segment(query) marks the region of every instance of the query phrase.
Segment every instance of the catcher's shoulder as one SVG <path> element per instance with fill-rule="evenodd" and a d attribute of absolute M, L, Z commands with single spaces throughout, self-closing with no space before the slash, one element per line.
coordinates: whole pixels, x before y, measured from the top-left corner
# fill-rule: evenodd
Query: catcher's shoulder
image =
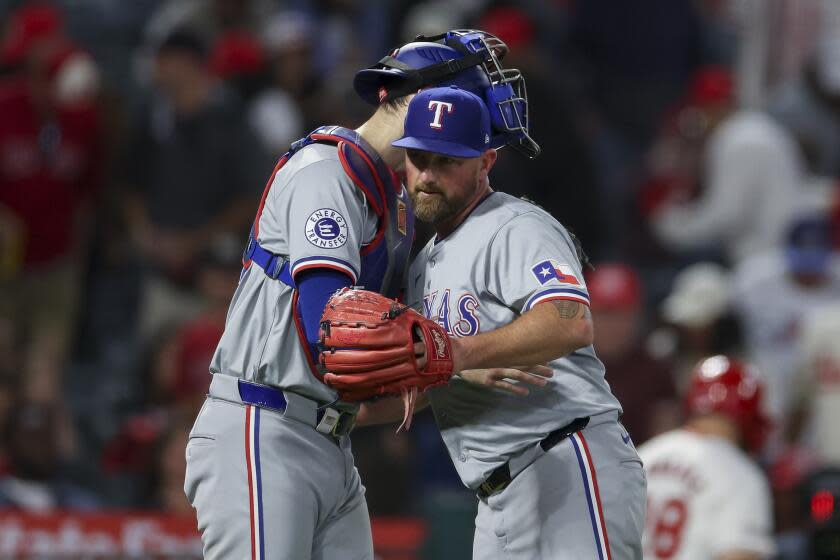
<path fill-rule="evenodd" d="M 319 143 L 314 143 L 304 147 L 294 154 L 287 164 L 287 168 L 291 171 L 297 171 L 308 169 L 329 170 L 337 174 L 343 169 L 336 147 L 331 145 Z"/>
<path fill-rule="evenodd" d="M 284 185 L 284 190 L 290 195 L 303 192 L 310 196 L 317 192 L 327 192 L 337 188 L 347 189 L 355 194 L 360 200 L 364 200 L 364 195 L 344 169 L 335 146 L 324 144 L 316 143 L 305 146 L 295 153 L 275 175 L 274 180 L 274 185 Z"/>

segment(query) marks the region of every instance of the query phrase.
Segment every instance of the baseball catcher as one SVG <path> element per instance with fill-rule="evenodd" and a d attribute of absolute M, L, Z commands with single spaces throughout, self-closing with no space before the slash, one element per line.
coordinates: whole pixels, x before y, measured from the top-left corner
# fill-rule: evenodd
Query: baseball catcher
<path fill-rule="evenodd" d="M 378 397 L 400 395 L 404 402 L 404 417 L 399 429 L 409 428 L 418 392 L 433 386 L 447 383 L 453 372 L 452 350 L 448 336 L 442 327 L 406 306 L 375 292 L 359 289 L 344 288 L 331 297 L 322 316 L 320 337 L 321 343 L 320 364 L 326 371 L 324 381 L 338 391 L 342 400 L 352 402 L 371 400 Z M 427 351 L 422 355 L 418 342 L 423 342 Z"/>
<path fill-rule="evenodd" d="M 329 298 L 342 288 L 357 285 L 391 297 L 405 290 L 414 231 L 414 217 L 408 192 L 400 179 L 405 163 L 403 148 L 395 148 L 413 93 L 440 84 L 474 92 L 493 126 L 481 137 L 494 149 L 507 144 L 531 157 L 539 150 L 528 134 L 525 81 L 517 71 L 503 68 L 499 60 L 507 49 L 495 36 L 476 30 L 455 30 L 405 44 L 355 76 L 354 89 L 377 109 L 356 130 L 326 124 L 296 142 L 279 159 L 263 191 L 243 257 L 243 270 L 227 316 L 225 330 L 209 367 L 213 375 L 206 400 L 187 445 L 185 491 L 196 512 L 206 558 L 321 558 L 325 560 L 374 557 L 368 510 L 360 477 L 353 464 L 350 430 L 360 416 L 364 425 L 369 407 L 356 402 L 388 394 L 404 395 L 405 409 L 401 412 L 397 398 L 376 403 L 407 425 L 413 408 L 424 403 L 419 390 L 448 380 L 453 370 L 477 372 L 480 384 L 518 395 L 529 394 L 519 383 L 544 388 L 547 375 L 500 368 L 464 367 L 442 329 L 402 306 L 368 292 L 344 290 L 334 301 Z M 488 362 L 489 366 L 507 362 L 502 359 Z M 319 342 L 326 350 L 319 358 Z"/>

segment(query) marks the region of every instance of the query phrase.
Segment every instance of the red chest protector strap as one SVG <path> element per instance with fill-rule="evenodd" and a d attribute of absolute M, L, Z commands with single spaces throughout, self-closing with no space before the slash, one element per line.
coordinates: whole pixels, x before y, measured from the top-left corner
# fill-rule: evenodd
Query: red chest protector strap
<path fill-rule="evenodd" d="M 277 174 L 297 151 L 312 143 L 327 143 L 336 145 L 340 161 L 344 170 L 354 183 L 363 193 L 378 219 L 377 230 L 374 239 L 360 250 L 363 255 L 375 249 L 384 239 L 388 223 L 387 201 L 384 180 L 394 181 L 394 175 L 388 166 L 384 164 L 374 150 L 356 131 L 336 126 L 325 126 L 317 129 L 305 137 L 292 144 L 291 148 L 277 163 L 264 189 L 243 259 L 243 268 L 249 268 L 252 262 L 256 262 L 270 278 L 281 280 L 295 289 L 294 282 L 289 273 L 288 261 L 286 257 L 275 254 L 261 247 L 258 241 L 259 231 L 259 221 L 269 192 Z M 321 376 L 307 345 L 297 307 L 298 295 L 296 289 L 293 298 L 293 315 L 301 342 L 312 373 L 320 380 Z"/>

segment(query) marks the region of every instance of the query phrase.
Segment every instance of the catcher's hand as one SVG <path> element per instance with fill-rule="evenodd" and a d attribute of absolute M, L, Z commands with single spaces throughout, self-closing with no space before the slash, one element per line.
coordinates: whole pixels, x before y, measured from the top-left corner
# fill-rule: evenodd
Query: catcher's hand
<path fill-rule="evenodd" d="M 406 306 L 377 293 L 359 289 L 345 288 L 332 296 L 328 302 L 321 320 L 320 342 L 321 348 L 319 361 L 325 372 L 324 381 L 338 391 L 341 399 L 347 401 L 363 401 L 386 395 L 402 395 L 406 403 L 406 413 L 411 410 L 418 391 L 448 382 L 453 372 L 451 344 L 445 331 L 437 324 Z M 419 341 L 425 342 L 425 363 L 418 362 L 414 344 Z"/>

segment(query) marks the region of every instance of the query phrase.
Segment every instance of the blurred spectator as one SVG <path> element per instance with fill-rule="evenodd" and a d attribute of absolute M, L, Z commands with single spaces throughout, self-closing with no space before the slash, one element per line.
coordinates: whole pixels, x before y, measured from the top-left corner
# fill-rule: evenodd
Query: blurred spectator
<path fill-rule="evenodd" d="M 19 398 L 34 405 L 40 405 L 53 408 L 58 436 L 55 440 L 57 449 L 55 451 L 60 461 L 68 461 L 76 458 L 77 448 L 77 435 L 71 412 L 65 404 L 63 396 L 63 372 L 66 365 L 65 357 L 57 340 L 50 340 L 42 338 L 33 341 L 25 349 L 19 379 L 16 383 L 16 393 Z"/>
<path fill-rule="evenodd" d="M 628 5 L 607 0 L 589 0 L 571 3 L 571 42 L 588 77 L 592 100 L 605 118 L 626 140 L 641 142 L 642 147 L 649 142 L 664 110 L 679 98 L 692 72 L 704 61 L 702 49 L 701 22 L 695 3 L 687 0 L 656 0 L 637 5 Z"/>
<path fill-rule="evenodd" d="M 311 41 L 315 23 L 303 12 L 286 11 L 274 14 L 261 29 L 261 38 L 268 60 L 268 86 L 253 102 L 249 112 L 249 120 L 259 135 L 266 149 L 273 157 L 278 158 L 289 149 L 291 143 L 304 135 L 307 131 L 315 128 L 317 122 L 321 122 L 316 105 L 321 98 L 317 93 L 319 83 L 312 66 Z"/>
<path fill-rule="evenodd" d="M 736 109 L 730 79 L 716 69 L 705 69 L 695 76 L 692 90 L 703 89 L 711 79 L 720 82 L 730 80 L 728 86 L 720 85 L 729 94 L 717 96 L 713 103 L 696 104 L 683 109 L 685 118 L 691 118 L 696 134 L 703 143 L 702 170 L 699 175 L 701 186 L 699 199 L 689 202 L 684 201 L 685 193 L 679 192 L 652 211 L 651 224 L 659 240 L 672 250 L 683 251 L 714 248 L 722 252 L 733 264 L 750 255 L 779 246 L 801 199 L 800 195 L 803 179 L 800 157 L 795 143 L 781 126 L 763 112 Z"/>
<path fill-rule="evenodd" d="M 543 207 L 580 238 L 589 255 L 596 257 L 603 253 L 604 223 L 598 197 L 593 157 L 583 135 L 579 106 L 553 71 L 553 67 L 537 43 L 537 27 L 530 14 L 520 7 L 512 5 L 501 5 L 486 12 L 476 24 L 477 28 L 488 31 L 503 40 L 511 49 L 504 59 L 506 67 L 520 69 L 526 79 L 530 111 L 535 117 L 529 123 L 531 135 L 542 148 L 542 155 L 531 161 L 510 149 L 500 150 L 497 162 L 493 169 L 491 181 L 495 188 L 516 196 L 525 196 Z"/>
<path fill-rule="evenodd" d="M 53 511 L 59 509 L 92 509 L 100 505 L 97 498 L 63 478 L 58 453 L 58 430 L 56 409 L 48 404 L 39 404 L 20 400 L 15 405 L 5 431 L 9 457 L 9 474 L 0 479 L 0 507 L 19 509 L 35 512 Z"/>
<path fill-rule="evenodd" d="M 662 320 L 667 324 L 650 334 L 647 345 L 652 355 L 671 361 L 674 379 L 679 391 L 684 390 L 691 371 L 697 362 L 704 356 L 724 353 L 732 355 L 739 352 L 740 335 L 730 311 L 728 299 L 729 287 L 729 274 L 722 266 L 712 263 L 698 263 L 681 270 L 674 280 L 672 290 L 661 304 L 660 313 Z"/>
<path fill-rule="evenodd" d="M 160 408 L 151 408 L 143 412 L 129 416 L 118 429 L 112 439 L 106 442 L 99 457 L 99 466 L 105 475 L 122 477 L 122 500 L 134 504 L 140 503 L 148 499 L 147 488 L 138 488 L 138 481 L 153 470 L 155 457 L 155 446 L 170 425 L 171 419 L 167 410 Z"/>
<path fill-rule="evenodd" d="M 158 45 L 175 31 L 182 28 L 194 29 L 204 37 L 212 39 L 227 31 L 238 30 L 253 33 L 257 32 L 262 22 L 275 2 L 271 0 L 164 0 L 156 11 L 149 19 L 144 34 L 146 44 Z"/>
<path fill-rule="evenodd" d="M 774 10 L 772 38 L 767 44 L 769 52 L 767 61 L 770 88 L 786 83 L 801 74 L 804 67 L 812 56 L 817 41 L 819 37 L 822 16 L 821 5 L 824 0 L 782 0 L 768 9 Z M 735 9 L 743 11 L 744 2 L 730 1 Z M 709 0 L 714 3 L 720 0 Z"/>
<path fill-rule="evenodd" d="M 408 8 L 402 20 L 402 25 L 399 35 L 400 41 L 404 43 L 411 42 L 419 35 L 434 36 L 447 30 L 461 28 L 465 17 L 464 6 L 456 2 L 436 0 L 429 0 L 423 2 L 415 3 Z M 477 28 L 496 34 L 498 33 L 492 30 L 477 24 Z"/>
<path fill-rule="evenodd" d="M 46 339 L 55 344 L 62 359 L 72 336 L 80 288 L 80 267 L 88 248 L 91 204 L 103 171 L 102 136 L 95 100 L 98 84 L 97 70 L 90 57 L 61 33 L 61 14 L 46 5 L 33 5 L 26 5 L 12 15 L 0 51 L 3 61 L 19 70 L 0 81 L 0 255 L 0 315 L 11 320 L 22 341 Z"/>
<path fill-rule="evenodd" d="M 186 446 L 186 435 L 180 434 L 182 419 L 195 417 L 205 399 L 209 378 L 209 364 L 223 331 L 228 304 L 237 283 L 241 266 L 240 240 L 231 238 L 223 238 L 214 241 L 200 257 L 197 266 L 197 286 L 201 309 L 199 316 L 181 323 L 165 326 L 155 333 L 144 353 L 148 360 L 141 369 L 144 393 L 137 402 L 131 403 L 133 410 L 126 415 L 105 445 L 100 456 L 100 466 L 110 477 L 117 499 L 132 504 L 147 503 L 154 499 L 180 507 L 187 503 L 181 487 L 183 482 L 183 450 Z M 179 439 L 183 435 L 180 451 L 180 491 L 175 494 L 172 470 L 175 459 L 172 439 Z M 148 485 L 155 487 L 165 494 L 158 496 Z"/>
<path fill-rule="evenodd" d="M 144 87 L 151 87 L 153 83 L 158 49 L 172 34 L 180 30 L 189 29 L 209 45 L 215 45 L 231 34 L 257 37 L 260 27 L 272 8 L 273 0 L 153 0 L 150 13 L 142 19 L 143 28 L 139 33 L 140 44 L 133 54 L 133 72 L 136 83 Z M 126 10 L 121 5 L 121 12 Z"/>
<path fill-rule="evenodd" d="M 145 396 L 146 405 L 170 407 L 174 405 L 188 416 L 194 416 L 203 402 L 209 380 L 209 364 L 224 328 L 227 309 L 238 282 L 241 266 L 240 240 L 230 237 L 216 239 L 209 248 L 200 255 L 197 265 L 196 293 L 200 301 L 201 312 L 196 317 L 180 323 L 166 326 L 156 333 L 150 346 L 148 370 L 145 375 L 151 382 L 147 386 L 148 392 Z"/>
<path fill-rule="evenodd" d="M 802 332 L 806 318 L 812 313 L 840 301 L 840 261 L 831 252 L 831 234 L 828 221 L 820 217 L 800 219 L 790 230 L 785 248 L 750 258 L 740 264 L 734 272 L 731 296 L 731 303 L 742 325 L 748 354 L 764 375 L 767 392 L 768 409 L 783 429 L 798 391 L 794 383 L 802 360 L 800 348 Z"/>
<path fill-rule="evenodd" d="M 821 10 L 820 24 L 817 31 L 816 48 L 801 74 L 781 85 L 770 100 L 768 111 L 790 130 L 799 143 L 810 173 L 815 175 L 840 178 L 840 154 L 834 147 L 840 144 L 840 4 L 831 0 L 822 0 L 820 4 Z"/>
<path fill-rule="evenodd" d="M 212 79 L 206 67 L 206 49 L 199 37 L 188 30 L 178 30 L 159 47 L 156 62 L 156 93 L 131 139 L 122 169 L 124 185 L 129 187 L 127 210 L 130 229 L 137 250 L 148 266 L 140 321 L 141 331 L 147 335 L 170 320 L 178 321 L 194 316 L 201 307 L 193 289 L 198 256 L 219 236 L 232 235 L 245 239 L 256 199 L 269 166 L 253 132 L 243 121 L 243 109 L 237 98 Z"/>
<path fill-rule="evenodd" d="M 701 329 L 711 324 L 724 315 L 728 305 L 728 273 L 722 266 L 712 263 L 697 263 L 684 269 L 678 274 L 673 283 L 673 288 L 669 296 L 662 302 L 661 313 L 664 320 L 671 324 L 682 326 L 691 329 Z"/>
<path fill-rule="evenodd" d="M 143 380 L 142 393 L 137 399 L 123 404 L 121 413 L 114 418 L 114 424 L 106 434 L 106 439 L 99 454 L 99 467 L 107 483 L 102 486 L 108 489 L 109 500 L 125 507 L 147 507 L 154 499 L 153 490 L 160 443 L 174 424 L 178 414 L 178 407 L 173 405 L 172 387 L 178 374 L 178 350 L 177 327 L 171 325 L 160 329 L 144 348 L 145 361 L 139 369 L 139 376 Z"/>
<path fill-rule="evenodd" d="M 792 385 L 801 397 L 791 421 L 791 439 L 799 439 L 800 424 L 804 424 L 805 433 L 801 436 L 802 442 L 817 454 L 821 460 L 829 464 L 840 466 L 840 435 L 837 430 L 840 425 L 840 299 L 815 311 L 805 319 L 802 326 L 801 343 L 802 366 L 797 371 L 799 376 Z"/>
<path fill-rule="evenodd" d="M 323 32 L 324 22 L 316 20 L 305 12 L 286 10 L 275 13 L 262 28 L 262 39 L 269 56 L 269 80 L 271 91 L 283 91 L 290 95 L 301 114 L 304 134 L 326 122 L 342 124 L 345 110 L 334 96 L 353 81 L 351 77 L 360 65 L 353 64 L 337 70 L 349 72 L 347 79 L 339 84 L 339 77 L 326 74 L 317 64 L 317 55 L 324 55 L 325 46 L 319 31 Z M 347 44 L 346 51 L 352 51 L 353 44 Z"/>
<path fill-rule="evenodd" d="M 64 18 L 62 13 L 49 2 L 30 2 L 23 5 L 9 15 L 7 21 L 2 43 L 0 43 L 0 60 L 6 67 L 17 68 L 23 65 L 30 52 L 40 44 L 55 42 L 64 35 Z"/>
<path fill-rule="evenodd" d="M 209 365 L 224 329 L 228 305 L 238 282 L 241 266 L 241 244 L 238 239 L 224 238 L 216 241 L 203 255 L 199 269 L 197 285 L 203 302 L 202 314 L 180 326 L 174 338 L 174 358 L 173 377 L 159 389 L 185 417 L 194 418 L 205 399 L 209 378 Z"/>
<path fill-rule="evenodd" d="M 325 78 L 324 87 L 344 87 L 353 80 L 348 80 L 356 71 L 371 60 L 375 60 L 394 45 L 396 30 L 389 29 L 387 24 L 396 3 L 389 0 L 320 0 L 304 4 L 313 16 L 317 26 L 316 31 L 317 47 L 312 54 L 316 72 Z"/>
<path fill-rule="evenodd" d="M 643 539 L 645 558 L 720 559 L 758 560 L 772 558 L 774 554 L 772 504 L 768 480 L 753 459 L 762 449 L 769 428 L 762 401 L 762 385 L 750 365 L 719 354 L 702 360 L 693 371 L 685 397 L 686 421 L 682 427 L 661 435 L 640 447 L 639 454 L 644 463 L 648 479 L 648 514 Z"/>
<path fill-rule="evenodd" d="M 159 511 L 177 515 L 194 516 L 195 512 L 187 499 L 183 489 L 186 467 L 186 463 L 184 451 L 186 447 L 190 429 L 190 423 L 176 422 L 170 429 L 161 436 L 157 444 L 157 449 L 152 478 L 152 487 L 149 506 Z"/>
<path fill-rule="evenodd" d="M 692 0 L 655 0 L 637 4 L 600 0 L 587 0 L 566 3 L 570 8 L 568 51 L 559 53 L 559 59 L 574 70 L 583 87 L 579 97 L 588 104 L 588 127 L 597 165 L 599 195 L 605 218 L 602 228 L 607 246 L 620 254 L 628 232 L 632 232 L 628 214 L 635 196 L 633 191 L 643 171 L 642 164 L 643 156 L 654 136 L 665 110 L 679 99 L 692 72 L 703 62 L 701 20 Z"/>
<path fill-rule="evenodd" d="M 734 95 L 732 77 L 728 69 L 712 65 L 696 72 L 685 97 L 676 107 L 667 113 L 654 143 L 647 156 L 646 166 L 648 175 L 640 193 L 641 210 L 646 216 L 658 210 L 662 204 L 679 200 L 688 200 L 699 191 L 699 181 L 703 178 L 704 146 L 708 138 L 709 126 L 707 114 L 718 115 L 732 104 Z"/>
<path fill-rule="evenodd" d="M 621 421 L 637 444 L 646 441 L 655 435 L 676 427 L 679 421 L 679 407 L 669 365 L 651 356 L 643 343 L 646 331 L 641 283 L 638 274 L 630 266 L 617 263 L 602 263 L 586 276 L 586 284 L 590 294 L 592 318 L 595 326 L 595 346 L 598 357 L 605 365 L 608 381 L 613 392 L 622 404 L 623 412 Z"/>
<path fill-rule="evenodd" d="M 265 55 L 261 46 L 249 33 L 238 31 L 230 31 L 219 36 L 214 43 L 209 63 L 213 74 L 230 85 L 246 101 L 250 101 L 262 87 L 264 78 L 263 73 Z"/>

